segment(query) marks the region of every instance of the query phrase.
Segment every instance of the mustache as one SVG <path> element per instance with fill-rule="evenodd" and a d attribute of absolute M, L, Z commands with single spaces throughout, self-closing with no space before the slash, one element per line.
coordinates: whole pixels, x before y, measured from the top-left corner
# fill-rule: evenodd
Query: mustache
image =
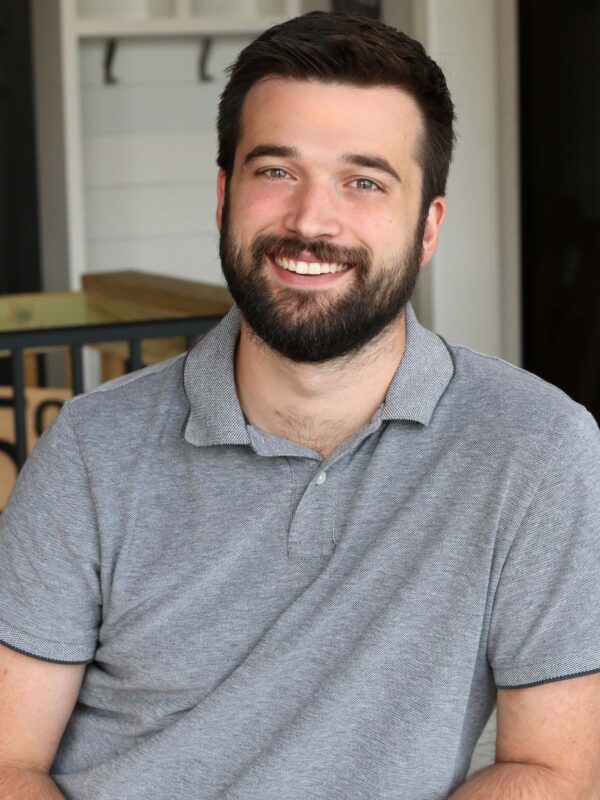
<path fill-rule="evenodd" d="M 261 262 L 265 255 L 293 258 L 303 251 L 311 255 L 318 260 L 325 262 L 343 263 L 366 270 L 370 265 L 371 261 L 368 249 L 361 247 L 346 247 L 335 245 L 323 240 L 308 240 L 297 237 L 280 237 L 270 234 L 263 234 L 256 237 L 252 246 L 252 252 L 255 263 Z"/>

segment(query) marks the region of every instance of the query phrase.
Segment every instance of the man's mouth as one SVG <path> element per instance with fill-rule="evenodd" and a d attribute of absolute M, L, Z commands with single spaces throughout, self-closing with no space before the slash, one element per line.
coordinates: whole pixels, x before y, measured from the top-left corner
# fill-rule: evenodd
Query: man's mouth
<path fill-rule="evenodd" d="M 285 270 L 299 274 L 310 275 L 315 275 L 328 274 L 346 271 L 351 268 L 351 265 L 344 263 L 333 262 L 311 261 L 309 262 L 286 257 L 272 256 L 273 261 L 279 266 Z"/>

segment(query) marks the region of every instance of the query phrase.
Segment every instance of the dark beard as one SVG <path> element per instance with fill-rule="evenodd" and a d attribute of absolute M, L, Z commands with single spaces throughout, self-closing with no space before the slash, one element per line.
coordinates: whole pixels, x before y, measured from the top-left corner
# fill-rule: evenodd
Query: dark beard
<path fill-rule="evenodd" d="M 249 326 L 259 338 L 275 351 L 296 363 L 321 363 L 356 354 L 378 337 L 399 317 L 414 290 L 419 272 L 426 215 L 420 220 L 410 249 L 396 262 L 380 265 L 376 273 L 372 273 L 371 259 L 366 248 L 344 248 L 319 240 L 259 235 L 253 242 L 250 263 L 245 262 L 243 254 L 231 241 L 228 194 L 226 190 L 223 208 L 219 248 L 222 270 L 231 294 Z M 263 273 L 268 268 L 267 255 L 293 256 L 304 250 L 319 260 L 352 264 L 353 277 L 348 276 L 349 287 L 332 300 L 327 289 L 322 292 L 282 286 L 274 289 Z"/>

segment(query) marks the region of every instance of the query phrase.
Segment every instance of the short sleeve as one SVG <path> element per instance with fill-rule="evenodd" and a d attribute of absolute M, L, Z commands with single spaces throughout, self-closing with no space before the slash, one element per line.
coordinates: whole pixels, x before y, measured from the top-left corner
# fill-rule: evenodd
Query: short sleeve
<path fill-rule="evenodd" d="M 593 417 L 582 407 L 576 405 L 576 414 L 567 425 L 560 443 L 547 464 L 540 465 L 542 477 L 517 529 L 501 573 L 494 600 L 488 643 L 488 657 L 498 688 L 523 687 L 600 671 L 600 433 Z"/>
<path fill-rule="evenodd" d="M 101 608 L 98 531 L 87 476 L 68 404 L 64 405 L 62 411 L 45 432 L 27 459 L 5 508 L 0 516 L 0 642 L 16 650 L 45 660 L 66 663 L 82 663 L 92 660 L 95 651 Z"/>

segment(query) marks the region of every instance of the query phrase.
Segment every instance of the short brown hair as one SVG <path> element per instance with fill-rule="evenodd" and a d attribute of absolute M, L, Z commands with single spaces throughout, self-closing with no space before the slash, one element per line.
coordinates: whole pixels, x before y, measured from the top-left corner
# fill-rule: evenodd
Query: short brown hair
<path fill-rule="evenodd" d="M 221 96 L 218 117 L 218 166 L 231 176 L 236 148 L 241 136 L 241 116 L 244 99 L 254 83 L 269 77 L 335 82 L 364 86 L 390 85 L 403 89 L 414 98 L 423 115 L 425 131 L 415 157 L 423 173 L 422 212 L 426 213 L 433 198 L 444 194 L 455 138 L 453 127 L 455 117 L 453 104 L 441 69 L 426 53 L 422 45 L 405 34 L 379 21 L 358 15 L 314 11 L 270 28 L 242 50 L 237 59 L 228 69 L 229 80 Z"/>

